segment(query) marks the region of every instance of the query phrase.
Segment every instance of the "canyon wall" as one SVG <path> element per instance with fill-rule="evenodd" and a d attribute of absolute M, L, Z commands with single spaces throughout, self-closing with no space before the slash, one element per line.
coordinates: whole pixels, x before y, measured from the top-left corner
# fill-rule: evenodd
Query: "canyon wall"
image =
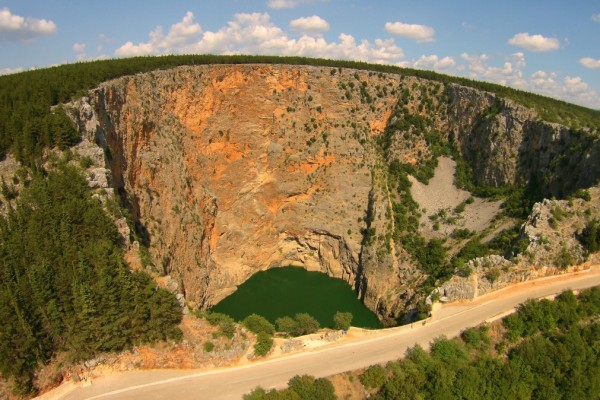
<path fill-rule="evenodd" d="M 393 130 L 399 110 L 426 119 L 429 128 L 439 131 L 443 139 L 452 141 L 472 166 L 478 183 L 497 187 L 540 176 L 549 194 L 561 194 L 589 184 L 600 176 L 599 148 L 597 139 L 582 147 L 583 134 L 540 121 L 532 111 L 477 90 L 404 76 L 338 68 L 267 65 L 221 65 L 184 67 L 126 77 L 103 83 L 75 105 L 74 113 L 87 138 L 104 147 L 108 180 L 131 209 L 141 241 L 148 246 L 155 269 L 174 278 L 188 303 L 207 309 L 228 295 L 256 271 L 279 266 L 296 265 L 345 280 L 382 319 L 398 317 L 424 297 L 419 288 L 427 277 L 402 247 L 389 238 L 393 216 L 386 166 L 394 159 L 413 165 L 431 156 L 430 144 L 412 131 Z M 392 152 L 383 153 L 377 139 L 385 133 L 392 136 Z M 579 159 L 554 162 L 567 148 Z M 568 171 L 573 181 L 566 182 L 557 177 Z M 369 241 L 368 232 L 377 232 Z"/>

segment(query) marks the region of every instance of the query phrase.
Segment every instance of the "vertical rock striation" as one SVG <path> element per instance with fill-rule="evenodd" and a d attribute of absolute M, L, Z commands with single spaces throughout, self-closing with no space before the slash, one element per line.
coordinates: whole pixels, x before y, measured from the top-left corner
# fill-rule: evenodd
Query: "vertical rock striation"
<path fill-rule="evenodd" d="M 405 93 L 403 108 L 426 119 L 446 139 L 454 143 L 474 168 L 477 182 L 495 187 L 535 178 L 544 180 L 548 194 L 562 194 L 600 177 L 598 140 L 581 148 L 578 134 L 562 127 L 538 121 L 533 111 L 477 90 L 396 75 L 333 68 L 266 65 L 223 65 L 184 67 L 120 78 L 103 84 L 89 93 L 89 102 L 79 102 L 79 124 L 89 139 L 103 146 L 112 184 L 128 202 L 139 231 L 158 270 L 176 279 L 188 302 L 207 309 L 234 291 L 237 286 L 259 270 L 286 265 L 297 265 L 343 279 L 355 288 L 367 306 L 376 311 L 381 318 L 397 317 L 419 300 L 419 287 L 426 277 L 401 247 L 386 238 L 393 223 L 386 176 L 388 162 L 375 140 L 394 120 L 401 93 Z M 429 156 L 428 143 L 416 137 L 412 146 L 397 145 L 391 156 L 413 164 Z M 567 149 L 579 155 L 583 162 L 553 161 Z M 567 183 L 557 177 L 568 171 L 575 179 Z M 394 137 L 410 137 L 411 131 L 396 131 Z M 376 232 L 374 240 L 368 240 L 368 233 Z M 434 108 L 422 107 L 425 101 Z"/>

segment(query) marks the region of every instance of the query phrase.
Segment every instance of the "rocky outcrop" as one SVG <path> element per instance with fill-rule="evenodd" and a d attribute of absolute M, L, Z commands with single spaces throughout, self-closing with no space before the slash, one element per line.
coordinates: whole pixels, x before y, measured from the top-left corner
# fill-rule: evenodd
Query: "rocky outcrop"
<path fill-rule="evenodd" d="M 569 129 L 561 125 L 542 121 L 534 111 L 507 99 L 499 99 L 489 93 L 451 84 L 448 88 L 449 95 L 448 122 L 446 127 L 450 140 L 455 140 L 461 153 L 472 165 L 475 181 L 481 185 L 495 187 L 519 184 L 531 184 L 531 189 L 546 197 L 563 197 L 577 189 L 592 186 L 600 176 L 600 138 L 597 132 Z"/>
<path fill-rule="evenodd" d="M 74 106 L 76 119 L 85 137 L 104 148 L 106 165 L 91 173 L 91 185 L 114 187 L 131 210 L 141 239 L 147 245 L 156 268 L 174 279 L 188 302 L 207 309 L 234 291 L 237 286 L 259 270 L 286 265 L 296 265 L 343 279 L 355 288 L 360 298 L 382 318 L 396 318 L 419 301 L 419 287 L 426 278 L 403 248 L 390 239 L 393 222 L 389 189 L 386 184 L 387 165 L 393 158 L 385 158 L 376 143 L 384 130 L 400 120 L 394 115 L 401 106 L 406 114 L 417 115 L 446 139 L 458 144 L 459 150 L 472 163 L 478 183 L 499 186 L 532 178 L 534 170 L 548 170 L 547 176 L 567 170 L 579 175 L 572 184 L 547 185 L 550 193 L 568 191 L 600 176 L 597 170 L 598 142 L 586 147 L 587 166 L 552 165 L 552 156 L 571 146 L 576 134 L 563 128 L 538 121 L 533 111 L 477 90 L 396 75 L 336 68 L 265 65 L 221 65 L 184 67 L 120 78 L 103 84 Z M 429 143 L 411 129 L 393 131 L 391 155 L 412 165 L 431 156 Z M 546 146 L 546 153 L 539 151 L 539 146 Z"/>
<path fill-rule="evenodd" d="M 546 200 L 535 204 L 527 221 L 521 228 L 521 241 L 523 248 L 509 259 L 499 255 L 492 255 L 470 260 L 463 269 L 469 276 L 454 276 L 436 291 L 447 300 L 471 299 L 514 284 L 537 278 L 587 269 L 595 262 L 593 257 L 587 257 L 584 249 L 578 239 L 588 221 L 600 218 L 600 187 L 596 186 L 589 189 L 590 198 L 586 200 L 579 198 L 568 200 Z"/>

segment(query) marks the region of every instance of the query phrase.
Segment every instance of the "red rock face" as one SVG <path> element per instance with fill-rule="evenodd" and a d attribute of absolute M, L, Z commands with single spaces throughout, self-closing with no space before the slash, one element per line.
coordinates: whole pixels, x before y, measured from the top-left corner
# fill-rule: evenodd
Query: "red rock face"
<path fill-rule="evenodd" d="M 189 303 L 205 308 L 217 303 L 258 270 L 293 264 L 346 280 L 370 308 L 383 318 L 399 316 L 425 295 L 417 290 L 427 276 L 416 267 L 412 257 L 392 238 L 395 189 L 388 187 L 387 171 L 390 160 L 413 164 L 432 157 L 424 132 L 397 128 L 402 114 L 426 121 L 427 127 L 454 141 L 462 154 L 473 163 L 477 182 L 488 185 L 512 184 L 531 173 L 521 161 L 521 150 L 540 141 L 535 138 L 551 131 L 564 138 L 564 129 L 529 121 L 537 117 L 529 110 L 508 102 L 498 115 L 486 116 L 484 111 L 494 103 L 494 95 L 462 87 L 397 75 L 334 68 L 266 65 L 220 65 L 187 67 L 130 76 L 107 82 L 89 93 L 94 115 L 80 116 L 80 122 L 105 148 L 114 187 L 123 189 L 136 220 L 147 238 L 155 267 L 176 280 Z M 394 130 L 387 154 L 381 151 L 377 137 L 386 129 Z M 598 145 L 586 159 L 590 167 L 579 168 L 592 176 L 599 167 L 592 162 L 599 157 Z M 541 156 L 535 162 L 536 168 L 544 168 L 550 162 Z M 370 240 L 364 240 L 367 227 L 377 234 Z M 558 144 L 548 150 L 558 152 Z"/>
<path fill-rule="evenodd" d="M 95 91 L 93 102 L 101 121 L 112 157 L 110 164 L 114 185 L 125 189 L 130 195 L 135 216 L 147 230 L 154 262 L 161 270 L 178 278 L 188 300 L 205 307 L 214 304 L 229 294 L 241 283 L 258 270 L 290 264 L 324 272 L 356 285 L 362 238 L 360 233 L 373 181 L 371 172 L 378 156 L 365 142 L 384 129 L 396 101 L 394 96 L 375 97 L 371 104 L 363 103 L 357 89 L 363 80 L 371 86 L 398 85 L 398 77 L 369 76 L 369 72 L 337 71 L 332 76 L 330 68 L 299 68 L 284 66 L 207 66 L 183 68 L 124 78 L 104 84 Z M 345 96 L 350 84 L 355 85 L 354 96 Z"/>

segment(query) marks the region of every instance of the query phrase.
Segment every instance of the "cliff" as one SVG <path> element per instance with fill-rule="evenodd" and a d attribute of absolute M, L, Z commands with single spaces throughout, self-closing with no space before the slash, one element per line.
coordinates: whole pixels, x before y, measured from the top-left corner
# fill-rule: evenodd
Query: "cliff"
<path fill-rule="evenodd" d="M 346 280 L 382 319 L 399 317 L 427 295 L 420 289 L 428 276 L 393 236 L 396 194 L 388 184 L 388 166 L 394 159 L 416 167 L 436 154 L 428 133 L 437 132 L 441 141 L 450 142 L 472 167 L 477 184 L 494 187 L 535 182 L 536 188 L 546 196 L 563 196 L 580 187 L 590 187 L 600 176 L 600 147 L 596 133 L 575 131 L 539 120 L 533 111 L 483 91 L 406 76 L 338 68 L 270 65 L 211 65 L 151 72 L 105 82 L 71 107 L 85 137 L 105 149 L 105 165 L 95 165 L 93 181 L 116 189 L 132 212 L 142 243 L 149 248 L 153 264 L 160 273 L 170 275 L 189 303 L 206 309 L 217 303 L 258 270 L 293 264 Z"/>

